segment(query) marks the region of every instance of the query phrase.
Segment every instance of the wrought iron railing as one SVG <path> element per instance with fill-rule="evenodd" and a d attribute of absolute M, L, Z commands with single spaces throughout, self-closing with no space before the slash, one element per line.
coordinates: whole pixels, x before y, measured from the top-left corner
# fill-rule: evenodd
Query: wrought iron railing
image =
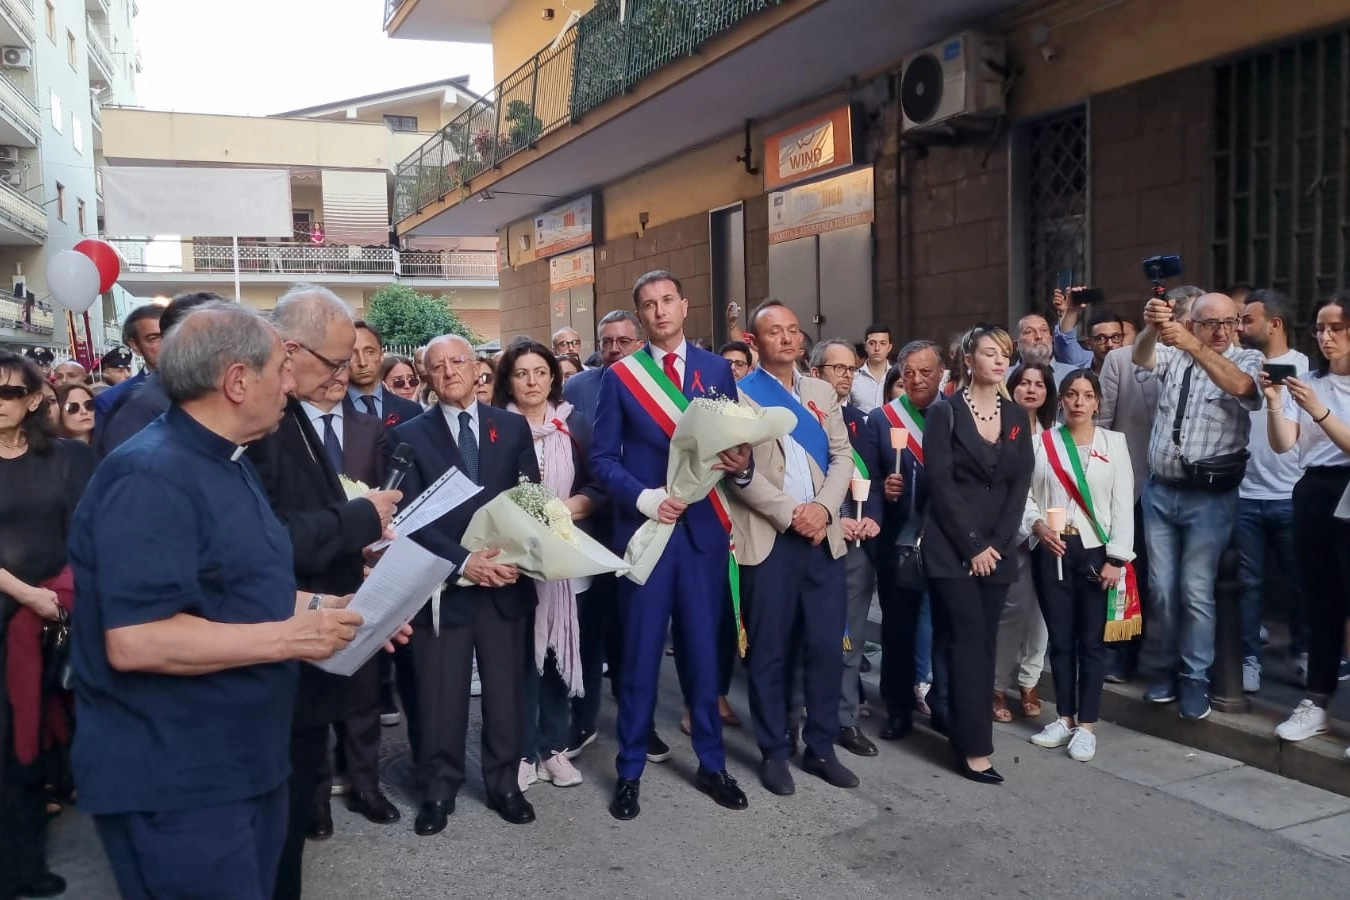
<path fill-rule="evenodd" d="M 542 137 L 574 122 L 609 99 L 631 90 L 639 81 L 681 57 L 691 55 L 708 40 L 758 12 L 781 4 L 784 0 L 627 0 L 625 21 L 619 22 L 619 0 L 601 0 L 554 44 L 537 53 L 400 163 L 396 170 L 395 215 L 399 220 L 456 191 L 465 196 L 473 177 L 534 144 Z"/>
<path fill-rule="evenodd" d="M 316 245 L 292 242 L 257 242 L 244 239 L 238 247 L 238 270 L 241 274 L 298 276 L 347 275 L 387 276 L 394 278 L 428 278 L 496 280 L 498 275 L 496 253 L 489 251 L 396 250 L 390 247 L 369 247 L 338 245 Z M 230 240 L 218 238 L 193 238 L 180 241 L 159 239 L 110 239 L 122 255 L 128 272 L 233 274 L 235 270 L 235 250 Z"/>

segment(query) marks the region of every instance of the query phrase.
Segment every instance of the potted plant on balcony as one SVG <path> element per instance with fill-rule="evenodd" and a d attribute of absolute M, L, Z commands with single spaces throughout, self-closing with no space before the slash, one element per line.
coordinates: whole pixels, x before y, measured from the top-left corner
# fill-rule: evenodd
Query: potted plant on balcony
<path fill-rule="evenodd" d="M 510 101 L 507 107 L 504 118 L 511 126 L 507 136 L 511 150 L 518 150 L 533 143 L 541 135 L 543 122 L 534 114 L 532 106 L 528 102 L 518 99 Z"/>

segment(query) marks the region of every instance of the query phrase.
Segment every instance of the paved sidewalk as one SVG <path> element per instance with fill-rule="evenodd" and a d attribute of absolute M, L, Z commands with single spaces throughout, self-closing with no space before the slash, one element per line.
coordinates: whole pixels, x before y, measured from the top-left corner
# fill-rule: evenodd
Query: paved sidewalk
<path fill-rule="evenodd" d="M 643 784 L 643 816 L 620 824 L 605 812 L 612 785 L 614 743 L 603 737 L 578 760 L 587 783 L 567 790 L 539 784 L 527 793 L 540 818 L 533 826 L 510 827 L 483 807 L 481 779 L 473 772 L 446 833 L 429 839 L 412 834 L 413 798 L 403 792 L 408 768 L 400 729 L 385 729 L 390 745 L 384 776 L 405 820 L 389 828 L 368 824 L 334 801 L 335 838 L 307 847 L 307 898 L 370 898 L 777 898 L 1084 897 L 1286 898 L 1345 896 L 1350 879 L 1350 800 L 1212 755 L 1110 725 L 1102 726 L 1098 759 L 1086 766 L 1026 742 L 1034 726 L 1022 721 L 996 728 L 996 765 L 1009 781 L 1002 788 L 972 784 L 951 772 L 946 742 L 924 728 L 872 759 L 846 758 L 863 780 L 859 790 L 839 791 L 795 769 L 797 795 L 779 799 L 761 789 L 754 774 L 758 755 L 748 728 L 728 730 L 729 767 L 750 795 L 750 810 L 730 813 L 715 806 L 690 785 L 696 762 L 677 726 L 680 705 L 673 664 L 666 660 L 657 728 L 676 751 L 670 763 L 649 766 Z M 70 880 L 69 898 L 92 900 L 116 897 L 89 819 L 70 811 L 54 823 L 52 867 Z M 749 723 L 743 680 L 738 677 L 732 704 Z M 613 704 L 606 698 L 601 734 L 613 734 Z M 876 719 L 863 722 L 875 734 Z"/>

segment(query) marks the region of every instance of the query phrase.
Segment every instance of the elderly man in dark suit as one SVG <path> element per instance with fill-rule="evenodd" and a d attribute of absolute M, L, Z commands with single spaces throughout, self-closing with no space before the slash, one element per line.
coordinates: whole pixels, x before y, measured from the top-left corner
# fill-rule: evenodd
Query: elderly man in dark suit
<path fill-rule="evenodd" d="M 289 352 L 295 387 L 277 431 L 250 445 L 247 453 L 257 470 L 273 510 L 286 527 L 292 543 L 296 581 L 302 589 L 339 594 L 355 593 L 363 580 L 363 548 L 379 539 L 391 520 L 400 493 L 375 491 L 349 501 L 339 480 L 340 468 L 327 448 L 326 433 L 315 428 L 300 399 L 323 397 L 333 387 L 350 360 L 355 337 L 350 308 L 330 290 L 314 285 L 297 285 L 277 300 L 272 319 Z M 345 680 L 303 665 L 292 726 L 290 808 L 287 837 L 278 874 L 275 899 L 300 897 L 303 844 L 310 825 L 311 804 L 326 760 L 328 727 L 343 719 Z M 388 817 L 391 806 L 374 783 L 363 786 L 364 813 Z"/>
<path fill-rule="evenodd" d="M 534 821 L 534 811 L 519 789 L 517 777 L 523 742 L 522 715 L 527 636 L 537 598 L 533 585 L 512 566 L 495 563 L 496 550 L 471 552 L 460 543 L 471 518 L 480 507 L 524 478 L 538 483 L 540 473 L 529 426 L 523 416 L 479 403 L 474 393 L 476 365 L 472 346 L 453 334 L 434 339 L 427 348 L 426 367 L 439 404 L 393 429 L 390 444 L 409 443 L 415 457 L 402 485 L 407 497 L 415 498 L 453 466 L 484 490 L 413 536 L 420 544 L 457 566 L 446 588 L 415 616 L 410 645 L 418 695 L 428 701 L 423 708 L 416 767 L 422 801 L 415 823 L 416 834 L 427 836 L 443 831 L 465 777 L 465 754 L 472 662 L 476 653 L 482 687 L 482 771 L 488 806 L 513 825 Z M 439 617 L 433 616 L 432 604 L 439 604 Z M 459 587 L 460 577 L 472 583 Z"/>

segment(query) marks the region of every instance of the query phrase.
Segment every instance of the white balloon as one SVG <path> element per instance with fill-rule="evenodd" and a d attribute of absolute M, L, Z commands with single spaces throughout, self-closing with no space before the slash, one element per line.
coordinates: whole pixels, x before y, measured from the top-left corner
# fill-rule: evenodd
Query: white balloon
<path fill-rule="evenodd" d="M 101 277 L 97 267 L 88 256 L 73 250 L 65 250 L 51 255 L 47 263 L 46 276 L 48 292 L 56 303 L 77 313 L 84 312 L 91 308 L 98 297 Z"/>

